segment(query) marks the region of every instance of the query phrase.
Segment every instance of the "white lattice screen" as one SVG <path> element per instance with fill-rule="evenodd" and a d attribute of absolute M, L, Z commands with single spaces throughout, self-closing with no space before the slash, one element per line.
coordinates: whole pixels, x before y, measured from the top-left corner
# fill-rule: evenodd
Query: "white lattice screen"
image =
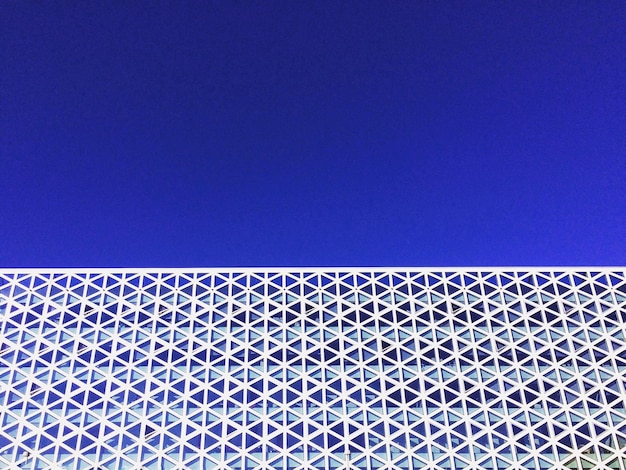
<path fill-rule="evenodd" d="M 336 269 L 144 270 L 0 270 L 0 468 L 133 469 L 502 469 L 603 468 L 626 470 L 626 282 L 623 268 L 531 269 Z"/>

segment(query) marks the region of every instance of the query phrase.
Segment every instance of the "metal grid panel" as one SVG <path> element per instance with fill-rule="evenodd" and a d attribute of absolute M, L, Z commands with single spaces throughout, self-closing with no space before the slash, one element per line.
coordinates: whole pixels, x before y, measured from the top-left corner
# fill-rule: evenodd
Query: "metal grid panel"
<path fill-rule="evenodd" d="M 63 468 L 230 469 L 503 469 L 598 468 L 626 470 L 626 282 L 623 268 L 527 269 L 401 269 L 100 270 L 0 271 L 0 467 L 31 469 Z"/>

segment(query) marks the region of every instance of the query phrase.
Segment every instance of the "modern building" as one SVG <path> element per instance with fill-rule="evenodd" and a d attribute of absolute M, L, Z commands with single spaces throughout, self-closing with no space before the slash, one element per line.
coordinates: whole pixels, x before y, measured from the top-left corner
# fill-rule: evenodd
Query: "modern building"
<path fill-rule="evenodd" d="M 0 468 L 34 469 L 626 469 L 626 273 L 624 268 L 299 269 L 81 270 L 0 270 Z"/>

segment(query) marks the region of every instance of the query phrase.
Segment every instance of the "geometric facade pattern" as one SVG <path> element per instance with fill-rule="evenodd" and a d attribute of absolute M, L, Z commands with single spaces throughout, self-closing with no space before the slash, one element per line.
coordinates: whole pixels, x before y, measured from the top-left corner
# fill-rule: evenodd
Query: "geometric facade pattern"
<path fill-rule="evenodd" d="M 623 268 L 529 269 L 298 269 L 86 270 L 0 270 L 0 468 L 21 469 L 507 469 L 626 469 L 626 280 Z"/>

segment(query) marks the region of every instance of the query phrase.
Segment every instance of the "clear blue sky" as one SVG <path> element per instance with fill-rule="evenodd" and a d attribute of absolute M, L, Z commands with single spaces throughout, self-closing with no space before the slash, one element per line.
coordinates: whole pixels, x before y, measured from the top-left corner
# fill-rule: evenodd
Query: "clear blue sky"
<path fill-rule="evenodd" d="M 30 2 L 7 0 L 0 7 L 0 262 L 2 267 L 296 266 L 626 265 L 626 5 L 623 1 L 583 2 L 374 2 L 364 1 Z"/>

